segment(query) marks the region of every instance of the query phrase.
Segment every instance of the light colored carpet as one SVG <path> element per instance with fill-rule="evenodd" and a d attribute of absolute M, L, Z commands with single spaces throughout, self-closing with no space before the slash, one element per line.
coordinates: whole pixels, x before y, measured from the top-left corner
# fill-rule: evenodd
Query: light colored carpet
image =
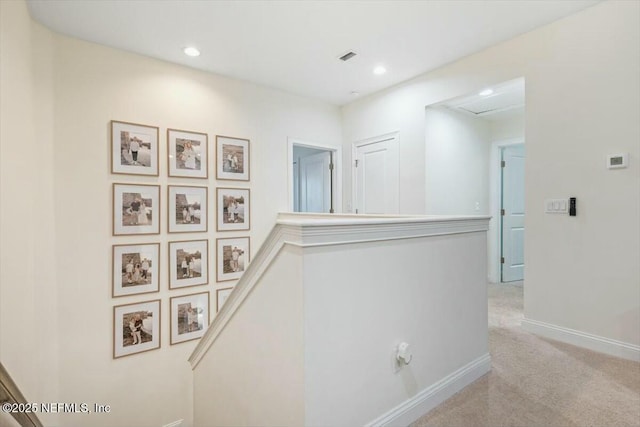
<path fill-rule="evenodd" d="M 523 288 L 521 283 L 516 285 L 489 285 L 489 343 L 493 370 L 415 422 L 412 427 L 485 426 L 489 427 L 514 426 L 640 426 L 640 363 L 619 359 L 529 334 L 519 327 L 523 314 Z"/>

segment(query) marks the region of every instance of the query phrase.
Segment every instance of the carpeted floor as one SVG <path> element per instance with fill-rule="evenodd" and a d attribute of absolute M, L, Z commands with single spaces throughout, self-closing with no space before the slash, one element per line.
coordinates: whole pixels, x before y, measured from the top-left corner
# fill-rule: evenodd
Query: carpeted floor
<path fill-rule="evenodd" d="M 489 343 L 493 370 L 415 422 L 412 427 L 441 426 L 497 427 L 502 426 L 592 426 L 596 427 L 615 426 L 640 426 L 640 363 L 619 359 L 529 334 L 520 328 L 523 310 L 523 291 L 522 284 L 510 285 L 489 285 Z"/>

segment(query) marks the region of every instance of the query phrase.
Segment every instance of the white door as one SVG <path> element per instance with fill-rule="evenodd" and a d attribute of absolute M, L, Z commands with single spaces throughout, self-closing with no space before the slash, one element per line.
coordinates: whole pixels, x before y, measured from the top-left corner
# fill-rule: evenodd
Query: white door
<path fill-rule="evenodd" d="M 300 158 L 299 198 L 300 212 L 330 213 L 331 207 L 331 189 L 332 183 L 331 152 L 326 151 L 320 153 Z"/>
<path fill-rule="evenodd" d="M 354 151 L 354 163 L 355 171 L 354 175 L 356 200 L 354 202 L 356 213 L 377 214 L 393 214 L 399 212 L 399 173 L 398 150 L 398 134 L 393 134 L 356 143 Z"/>
<path fill-rule="evenodd" d="M 502 217 L 502 282 L 507 282 L 523 280 L 524 276 L 524 222 L 525 214 L 524 191 L 525 150 L 524 145 L 516 145 L 503 148 L 502 153 Z"/>

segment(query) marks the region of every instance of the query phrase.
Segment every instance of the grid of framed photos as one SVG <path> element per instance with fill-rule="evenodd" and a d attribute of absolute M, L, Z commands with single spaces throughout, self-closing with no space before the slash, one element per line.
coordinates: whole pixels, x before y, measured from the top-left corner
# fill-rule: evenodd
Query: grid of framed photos
<path fill-rule="evenodd" d="M 150 299 L 144 295 L 169 291 L 169 344 L 173 345 L 198 339 L 204 335 L 211 319 L 209 284 L 214 281 L 226 286 L 215 289 L 215 314 L 220 310 L 250 262 L 250 236 L 236 234 L 250 231 L 250 189 L 246 186 L 250 179 L 250 143 L 248 139 L 226 136 L 215 136 L 215 152 L 209 148 L 209 135 L 203 132 L 166 128 L 166 151 L 161 150 L 160 127 L 115 120 L 110 123 L 111 173 L 120 177 L 111 184 L 112 212 L 112 298 L 124 298 L 126 303 L 113 306 L 113 357 L 118 358 L 161 348 L 161 314 L 162 298 Z M 210 233 L 209 221 L 215 217 L 215 247 L 209 252 Z M 166 152 L 166 179 L 159 180 L 162 165 L 160 152 Z M 224 186 L 211 185 L 210 176 L 225 182 Z M 125 176 L 138 178 L 139 182 L 126 182 Z M 184 288 L 194 289 L 193 293 L 181 294 Z M 162 218 L 165 214 L 166 228 L 163 232 Z M 216 214 L 209 217 L 210 205 Z M 234 188 L 232 181 L 237 181 L 242 184 Z M 216 170 L 209 174 L 210 166 Z"/>

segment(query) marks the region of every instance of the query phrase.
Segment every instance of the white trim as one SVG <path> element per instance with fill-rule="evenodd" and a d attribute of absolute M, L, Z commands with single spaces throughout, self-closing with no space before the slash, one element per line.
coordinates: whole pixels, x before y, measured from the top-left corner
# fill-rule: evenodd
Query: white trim
<path fill-rule="evenodd" d="M 312 247 L 354 243 L 381 241 L 475 232 L 486 232 L 490 216 L 407 216 L 328 214 L 280 213 L 274 227 L 235 286 L 222 308 L 211 323 L 206 332 L 188 359 L 194 370 L 238 309 L 257 284 L 285 244 L 301 247 Z"/>
<path fill-rule="evenodd" d="M 293 217 L 289 214 L 280 214 L 277 223 L 281 226 L 290 229 L 288 234 L 292 239 L 285 242 L 289 244 L 302 247 L 310 247 L 375 242 L 404 239 L 487 231 L 490 217 L 486 216 L 461 216 L 453 217 L 403 216 L 405 217 L 358 215 L 341 215 L 337 217 L 326 215 L 297 215 Z"/>
<path fill-rule="evenodd" d="M 492 283 L 501 283 L 501 256 L 500 252 L 501 238 L 501 200 L 502 196 L 501 177 L 501 152 L 503 148 L 514 145 L 525 144 L 525 137 L 517 137 L 492 141 L 491 145 L 490 164 L 490 171 L 491 177 L 490 182 L 494 183 L 490 191 L 490 204 L 491 210 L 490 214 L 495 218 L 494 224 L 490 224 L 488 235 L 488 242 L 494 242 L 489 247 L 488 257 L 489 261 L 488 276 L 488 281 Z"/>
<path fill-rule="evenodd" d="M 289 137 L 287 138 L 288 144 L 287 172 L 288 182 L 288 208 L 290 212 L 294 212 L 294 205 L 293 184 L 294 180 L 292 167 L 293 161 L 293 145 L 316 149 L 332 151 L 334 154 L 333 159 L 334 165 L 335 181 L 333 185 L 334 197 L 334 209 L 335 213 L 342 213 L 342 165 L 343 159 L 341 146 L 333 146 L 319 143 L 311 142 Z"/>
<path fill-rule="evenodd" d="M 397 150 L 398 160 L 397 168 L 399 174 L 400 162 L 399 130 L 398 130 L 353 142 L 351 150 L 351 166 L 350 164 L 352 189 L 351 194 L 351 210 L 354 212 L 359 209 L 357 197 L 357 173 L 355 165 L 355 161 L 357 160 L 357 148 L 363 146 L 384 141 L 391 140 L 395 142 Z M 400 194 L 399 192 L 400 188 L 397 188 L 398 193 L 396 211 L 396 212 L 400 213 Z"/>
<path fill-rule="evenodd" d="M 184 420 L 181 419 L 165 425 L 162 427 L 177 427 L 181 426 Z"/>
<path fill-rule="evenodd" d="M 543 322 L 530 319 L 522 319 L 522 328 L 527 331 L 544 337 L 609 355 L 635 361 L 640 363 L 640 346 L 611 339 Z"/>
<path fill-rule="evenodd" d="M 397 426 L 402 426 L 409 425 L 464 388 L 472 383 L 491 370 L 491 359 L 488 353 L 471 362 L 437 382 L 428 387 L 417 394 L 366 425 L 368 427 L 388 426 L 392 425 Z"/>

